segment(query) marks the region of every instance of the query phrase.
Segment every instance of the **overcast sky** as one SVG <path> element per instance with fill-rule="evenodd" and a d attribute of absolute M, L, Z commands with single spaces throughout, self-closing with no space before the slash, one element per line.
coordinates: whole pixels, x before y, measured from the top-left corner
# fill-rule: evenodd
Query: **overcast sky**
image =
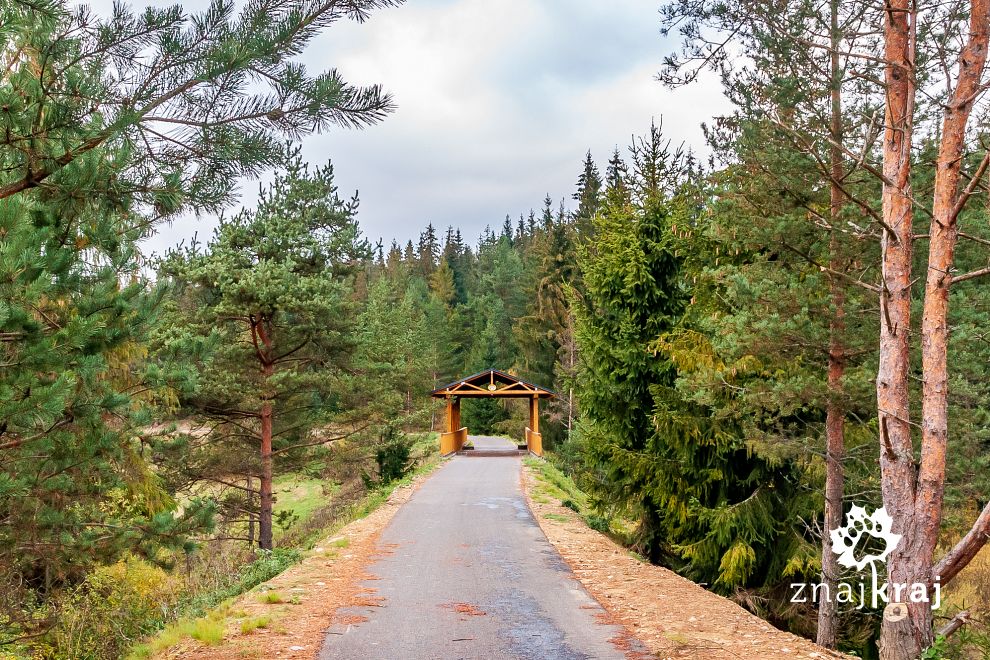
<path fill-rule="evenodd" d="M 342 194 L 360 191 L 359 221 L 369 239 L 414 239 L 429 221 L 440 229 L 457 226 L 472 243 L 487 225 L 500 226 L 507 213 L 515 217 L 541 205 L 545 195 L 570 200 L 584 154 L 590 148 L 601 169 L 616 145 L 624 151 L 633 133 L 645 133 L 652 119 L 661 120 L 668 137 L 705 153 L 700 124 L 728 108 L 717 84 L 710 79 L 673 92 L 654 80 L 662 58 L 673 45 L 660 37 L 656 0 L 408 0 L 405 5 L 375 13 L 367 23 L 338 22 L 312 43 L 301 59 L 311 71 L 335 67 L 352 84 L 380 83 L 394 95 L 399 108 L 381 124 L 359 131 L 339 129 L 303 140 L 303 155 L 312 163 L 333 162 Z M 209 219 L 189 219 L 162 228 L 149 247 L 158 251 L 198 232 L 202 240 L 213 232 Z M 90 0 L 92 8 L 105 16 L 112 0 Z M 243 202 L 254 199 L 256 182 L 243 185 Z M 139 0 L 131 5 L 171 5 L 169 1 Z M 185 0 L 184 7 L 197 10 L 201 2 Z"/>

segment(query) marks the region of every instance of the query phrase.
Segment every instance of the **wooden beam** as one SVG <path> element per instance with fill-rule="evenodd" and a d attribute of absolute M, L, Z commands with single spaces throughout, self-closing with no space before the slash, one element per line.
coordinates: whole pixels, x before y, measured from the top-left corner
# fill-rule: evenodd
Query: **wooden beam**
<path fill-rule="evenodd" d="M 530 402 L 530 424 L 529 428 L 535 433 L 539 433 L 539 400 L 538 396 L 533 396 Z"/>
<path fill-rule="evenodd" d="M 544 392 L 514 391 L 496 390 L 498 391 L 479 391 L 466 390 L 464 391 L 450 392 L 449 396 L 456 396 L 464 398 L 480 398 L 491 397 L 520 398 L 529 399 L 533 397 L 546 398 L 552 398 L 551 394 Z"/>
<path fill-rule="evenodd" d="M 509 384 L 504 387 L 499 389 L 498 391 L 520 391 L 528 393 L 534 392 L 535 390 L 523 383 L 518 382 Z"/>
<path fill-rule="evenodd" d="M 483 392 L 487 392 L 487 390 L 471 383 L 466 381 L 457 384 L 451 391 L 460 392 L 464 388 L 469 388 L 474 391 Z"/>

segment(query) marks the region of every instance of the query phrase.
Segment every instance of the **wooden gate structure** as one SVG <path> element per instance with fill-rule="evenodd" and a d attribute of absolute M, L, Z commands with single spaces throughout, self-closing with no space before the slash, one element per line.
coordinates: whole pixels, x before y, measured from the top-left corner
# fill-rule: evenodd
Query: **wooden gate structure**
<path fill-rule="evenodd" d="M 468 429 L 461 425 L 460 404 L 461 398 L 523 398 L 529 400 L 530 420 L 524 436 L 528 450 L 535 455 L 543 456 L 542 437 L 539 431 L 539 400 L 553 398 L 557 395 L 552 391 L 496 369 L 489 369 L 445 385 L 432 391 L 431 397 L 446 399 L 446 432 L 441 434 L 441 454 L 446 456 L 461 450 L 468 437 Z"/>

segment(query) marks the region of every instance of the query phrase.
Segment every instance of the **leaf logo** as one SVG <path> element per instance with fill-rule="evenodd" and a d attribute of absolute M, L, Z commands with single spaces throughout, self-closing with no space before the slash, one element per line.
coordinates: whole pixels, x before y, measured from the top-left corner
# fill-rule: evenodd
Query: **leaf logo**
<path fill-rule="evenodd" d="M 878 561 L 884 561 L 900 542 L 902 535 L 895 534 L 890 531 L 893 521 L 884 508 L 878 509 L 868 517 L 864 508 L 854 504 L 846 515 L 846 525 L 830 532 L 833 552 L 839 556 L 837 561 L 842 566 L 860 571 Z M 886 545 L 880 554 L 867 554 L 858 560 L 855 553 L 858 544 L 864 534 L 883 541 Z"/>

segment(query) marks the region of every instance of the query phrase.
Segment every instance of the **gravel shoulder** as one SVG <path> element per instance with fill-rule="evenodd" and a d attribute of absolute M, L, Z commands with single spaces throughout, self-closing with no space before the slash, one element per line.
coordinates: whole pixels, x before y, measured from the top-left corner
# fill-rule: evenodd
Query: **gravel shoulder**
<path fill-rule="evenodd" d="M 795 635 L 781 631 L 729 600 L 707 590 L 667 569 L 641 561 L 606 536 L 588 527 L 579 515 L 553 498 L 532 495 L 538 472 L 524 465 L 521 477 L 528 504 L 544 533 L 583 585 L 607 611 L 613 622 L 624 626 L 658 658 L 684 660 L 791 660 L 795 658 L 848 658 Z"/>

